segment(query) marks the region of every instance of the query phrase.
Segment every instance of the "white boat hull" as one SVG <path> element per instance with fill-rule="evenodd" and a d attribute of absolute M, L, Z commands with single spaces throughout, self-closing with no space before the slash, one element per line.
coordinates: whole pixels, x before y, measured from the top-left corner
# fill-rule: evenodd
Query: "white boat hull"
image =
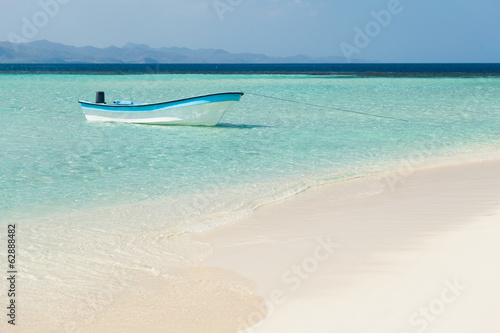
<path fill-rule="evenodd" d="M 181 125 L 204 126 L 214 126 L 219 123 L 224 114 L 230 107 L 238 102 L 243 93 L 223 93 L 196 97 L 186 99 L 154 104 L 135 104 L 129 105 L 92 103 L 85 101 L 80 101 L 85 116 L 88 121 L 99 122 L 113 122 L 162 125 Z"/>

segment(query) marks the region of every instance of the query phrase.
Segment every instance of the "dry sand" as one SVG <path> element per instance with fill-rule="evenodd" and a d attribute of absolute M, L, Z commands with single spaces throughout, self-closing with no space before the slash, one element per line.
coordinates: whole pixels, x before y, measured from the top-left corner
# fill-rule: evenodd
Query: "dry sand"
<path fill-rule="evenodd" d="M 393 175 L 375 176 L 312 188 L 290 199 L 262 207 L 242 221 L 193 236 L 197 240 L 211 244 L 213 251 L 203 265 L 232 271 L 258 284 L 258 292 L 267 302 L 267 311 L 256 310 L 238 319 L 241 328 L 258 323 L 244 332 L 327 332 L 388 333 L 437 332 L 441 333 L 498 332 L 498 314 L 500 310 L 500 264 L 500 161 L 494 160 L 415 171 L 400 178 L 396 185 L 389 182 Z"/>

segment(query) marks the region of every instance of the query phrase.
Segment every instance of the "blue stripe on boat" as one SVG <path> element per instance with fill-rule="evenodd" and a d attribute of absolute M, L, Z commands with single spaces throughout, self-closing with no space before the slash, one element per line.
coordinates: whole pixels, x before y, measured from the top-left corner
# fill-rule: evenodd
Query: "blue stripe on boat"
<path fill-rule="evenodd" d="M 239 101 L 243 93 L 241 92 L 232 92 L 228 93 L 222 93 L 206 95 L 170 101 L 158 103 L 135 104 L 131 105 L 115 104 L 100 104 L 87 101 L 79 101 L 82 105 L 83 108 L 109 112 L 146 112 L 170 109 L 174 108 L 221 102 L 230 101 Z"/>

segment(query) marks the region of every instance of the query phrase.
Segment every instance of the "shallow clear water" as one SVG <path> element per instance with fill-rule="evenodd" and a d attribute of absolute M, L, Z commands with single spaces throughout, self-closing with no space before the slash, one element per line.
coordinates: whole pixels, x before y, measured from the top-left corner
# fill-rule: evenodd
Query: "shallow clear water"
<path fill-rule="evenodd" d="M 0 198 L 0 209 L 4 219 L 15 219 L 147 200 L 168 199 L 175 200 L 177 206 L 193 206 L 191 194 L 211 193 L 210 203 L 193 211 L 192 216 L 250 205 L 257 200 L 278 197 L 304 183 L 391 168 L 391 163 L 422 150 L 431 155 L 460 155 L 480 148 L 493 153 L 498 146 L 500 78 L 366 78 L 333 76 L 277 75 L 130 75 L 126 76 L 74 75 L 0 75 L 1 106 L 0 111 Z M 216 127 L 183 127 L 149 126 L 86 122 L 76 100 L 93 99 L 95 90 L 106 90 L 108 100 L 116 99 L 152 102 L 223 91 L 240 91 L 267 95 L 304 102 L 406 119 L 408 122 L 388 120 L 276 100 L 246 94 L 241 102 L 227 112 L 220 125 Z M 173 212 L 166 223 L 170 225 L 190 214 L 185 210 Z"/>

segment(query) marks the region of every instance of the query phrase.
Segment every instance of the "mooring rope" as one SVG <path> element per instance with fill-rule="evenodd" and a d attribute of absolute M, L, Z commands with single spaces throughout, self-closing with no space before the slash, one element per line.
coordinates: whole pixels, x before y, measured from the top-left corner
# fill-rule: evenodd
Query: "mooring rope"
<path fill-rule="evenodd" d="M 408 120 L 400 118 L 393 117 L 374 114 L 364 112 L 345 109 L 338 108 L 327 106 L 308 103 L 292 100 L 270 96 L 260 94 L 245 92 L 246 94 L 268 98 L 283 101 L 301 104 L 315 107 L 331 109 L 333 110 L 351 113 L 359 114 L 373 117 L 382 118 L 401 121 L 408 122 Z"/>

